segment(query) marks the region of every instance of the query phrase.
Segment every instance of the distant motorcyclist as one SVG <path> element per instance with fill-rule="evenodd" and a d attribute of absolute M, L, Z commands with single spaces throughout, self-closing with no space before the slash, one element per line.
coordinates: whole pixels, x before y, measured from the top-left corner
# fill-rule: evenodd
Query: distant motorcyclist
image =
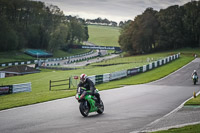
<path fill-rule="evenodd" d="M 96 89 L 93 82 L 88 78 L 86 74 L 81 74 L 80 77 L 80 83 L 78 84 L 77 91 L 79 87 L 82 87 L 86 89 L 87 91 L 90 90 L 90 92 L 88 92 L 84 91 L 82 97 L 80 98 L 82 98 L 87 94 L 95 96 L 97 99 L 97 103 L 100 104 L 100 94 L 98 93 L 96 93 Z"/>
<path fill-rule="evenodd" d="M 197 71 L 195 69 L 194 72 L 192 74 L 192 79 L 194 75 L 197 76 L 197 81 L 198 83 L 198 78 Z"/>

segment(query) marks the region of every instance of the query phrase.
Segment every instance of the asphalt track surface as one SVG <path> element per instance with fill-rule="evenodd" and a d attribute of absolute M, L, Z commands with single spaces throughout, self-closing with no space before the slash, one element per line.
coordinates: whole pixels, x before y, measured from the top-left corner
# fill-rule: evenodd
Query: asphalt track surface
<path fill-rule="evenodd" d="M 92 113 L 86 118 L 82 117 L 79 111 L 79 105 L 75 98 L 73 97 L 51 101 L 43 103 L 37 104 L 16 108 L 0 111 L 0 132 L 3 133 L 127 133 L 137 131 L 139 131 L 149 124 L 167 114 L 176 108 L 182 103 L 193 95 L 194 90 L 197 92 L 200 85 L 198 84 L 194 86 L 191 79 L 191 74 L 195 68 L 197 71 L 200 71 L 199 65 L 200 59 L 196 59 L 186 66 L 172 74 L 158 81 L 146 84 L 138 85 L 127 86 L 120 88 L 109 90 L 104 91 L 100 91 L 101 97 L 104 103 L 105 107 L 105 111 L 101 116 L 96 113 Z"/>

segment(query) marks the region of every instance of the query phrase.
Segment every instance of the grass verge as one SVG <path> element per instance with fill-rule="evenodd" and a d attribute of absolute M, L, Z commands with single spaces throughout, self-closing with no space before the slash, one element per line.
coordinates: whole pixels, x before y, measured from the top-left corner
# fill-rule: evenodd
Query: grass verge
<path fill-rule="evenodd" d="M 178 128 L 174 128 L 167 130 L 160 131 L 154 132 L 151 133 L 199 133 L 200 131 L 200 124 L 195 124 L 197 125 L 184 126 L 186 127 Z"/>
<path fill-rule="evenodd" d="M 200 105 L 200 95 L 199 95 L 195 98 L 193 98 L 185 103 L 185 107 L 187 105 Z"/>

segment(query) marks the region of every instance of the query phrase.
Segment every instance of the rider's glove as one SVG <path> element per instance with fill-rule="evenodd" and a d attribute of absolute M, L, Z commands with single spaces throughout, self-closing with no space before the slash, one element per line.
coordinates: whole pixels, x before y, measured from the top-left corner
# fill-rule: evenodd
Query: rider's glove
<path fill-rule="evenodd" d="M 80 99 L 84 98 L 84 97 L 87 93 L 85 90 L 81 95 Z"/>

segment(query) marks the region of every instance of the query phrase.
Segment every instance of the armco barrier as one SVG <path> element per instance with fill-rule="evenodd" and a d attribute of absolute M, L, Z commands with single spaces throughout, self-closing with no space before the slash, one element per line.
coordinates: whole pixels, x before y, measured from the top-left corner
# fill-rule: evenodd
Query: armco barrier
<path fill-rule="evenodd" d="M 147 69 L 146 65 L 143 65 L 143 72 L 146 72 L 147 70 Z"/>
<path fill-rule="evenodd" d="M 159 60 L 159 66 L 162 66 L 163 65 L 162 60 Z"/>
<path fill-rule="evenodd" d="M 150 63 L 149 65 L 149 69 L 150 71 L 153 67 L 152 63 Z"/>
<path fill-rule="evenodd" d="M 110 73 L 105 73 L 107 74 L 103 74 L 103 82 L 109 82 L 110 78 Z"/>
<path fill-rule="evenodd" d="M 73 56 L 58 58 L 53 58 L 41 60 L 42 62 L 46 62 L 46 63 L 50 61 L 57 61 L 61 60 L 70 59 L 78 57 L 81 57 L 92 54 L 93 53 L 95 52 L 93 50 L 87 53 Z M 0 67 L 12 66 L 17 65 L 32 64 L 33 62 L 33 64 L 38 62 L 38 60 L 31 60 L 33 61 L 28 61 L 18 62 L 4 63 L 0 64 Z"/>
<path fill-rule="evenodd" d="M 12 93 L 26 92 L 30 92 L 31 90 L 31 84 L 29 81 L 29 83 L 15 84 L 13 84 Z"/>
<path fill-rule="evenodd" d="M 95 75 L 87 77 L 90 78 L 93 82 L 94 83 L 98 84 L 104 82 L 108 82 L 112 80 L 118 79 L 129 76 L 134 75 L 138 73 L 145 72 L 152 69 L 163 65 L 168 63 L 169 62 L 173 61 L 173 59 L 175 59 L 179 58 L 179 54 L 175 54 L 177 55 L 170 56 L 163 59 L 161 59 L 157 61 L 155 61 L 146 65 L 142 66 L 138 68 L 134 68 L 126 70 L 114 72 L 112 73 L 108 73 L 101 75 Z"/>
<path fill-rule="evenodd" d="M 140 69 L 141 68 L 135 68 L 131 69 L 128 69 L 127 72 L 128 77 L 130 75 L 134 75 L 138 73 L 139 73 Z"/>
<path fill-rule="evenodd" d="M 110 80 L 113 80 L 125 77 L 127 76 L 127 70 L 121 70 L 123 71 L 119 71 L 111 73 L 110 74 Z"/>

